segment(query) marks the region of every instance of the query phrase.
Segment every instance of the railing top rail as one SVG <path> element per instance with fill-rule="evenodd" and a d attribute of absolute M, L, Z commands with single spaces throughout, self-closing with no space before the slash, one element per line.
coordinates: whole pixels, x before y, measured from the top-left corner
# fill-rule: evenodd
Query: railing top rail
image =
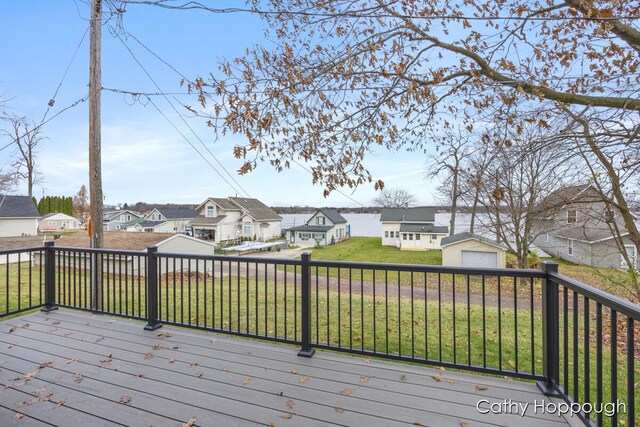
<path fill-rule="evenodd" d="M 294 259 L 286 259 L 266 257 L 235 256 L 223 255 L 203 255 L 179 253 L 159 252 L 155 256 L 162 258 L 178 258 L 198 260 L 217 261 L 238 262 L 242 264 L 248 263 L 253 264 L 257 263 L 260 264 L 295 265 L 301 265 L 301 261 Z"/>
<path fill-rule="evenodd" d="M 118 255 L 145 256 L 147 253 L 147 251 L 123 250 L 114 249 L 94 248 L 73 247 L 57 246 L 51 246 L 54 251 L 82 252 L 87 253 L 110 254 Z"/>
<path fill-rule="evenodd" d="M 549 278 L 557 283 L 577 292 L 585 296 L 635 320 L 640 322 L 640 306 L 596 288 L 590 286 L 571 278 L 558 273 L 549 273 Z"/>
<path fill-rule="evenodd" d="M 45 248 L 43 247 L 35 247 L 31 248 L 23 248 L 4 250 L 6 249 L 0 249 L 0 256 L 7 255 L 15 254 L 16 253 L 20 253 L 37 252 L 45 250 Z"/>
<path fill-rule="evenodd" d="M 519 277 L 530 278 L 542 278 L 546 277 L 546 273 L 540 270 L 530 269 L 508 269 L 476 268 L 428 265 L 412 264 L 395 264 L 367 262 L 357 262 L 337 261 L 315 260 L 312 259 L 309 264 L 313 267 L 346 268 L 369 270 L 377 270 L 436 273 L 451 274 L 477 275 Z"/>

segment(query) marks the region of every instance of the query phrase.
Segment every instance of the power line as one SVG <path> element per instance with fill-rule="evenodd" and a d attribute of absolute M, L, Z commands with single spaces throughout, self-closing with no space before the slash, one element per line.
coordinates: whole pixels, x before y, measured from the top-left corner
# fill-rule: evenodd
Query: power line
<path fill-rule="evenodd" d="M 606 22 L 625 20 L 639 20 L 640 16 L 631 15 L 614 17 L 565 16 L 549 16 L 545 17 L 535 16 L 479 16 L 457 15 L 442 15 L 420 16 L 403 14 L 356 12 L 347 10 L 336 13 L 283 10 L 271 11 L 254 8 L 213 8 L 196 1 L 190 1 L 181 5 L 172 6 L 165 0 L 154 1 L 150 0 L 121 0 L 120 4 L 147 5 L 176 10 L 202 10 L 218 14 L 248 13 L 266 16 L 296 16 L 326 18 L 352 18 L 356 19 L 369 18 L 393 18 L 429 21 L 440 20 L 492 21 L 583 21 Z M 124 13 L 124 8 L 119 9 Z"/>
<path fill-rule="evenodd" d="M 187 122 L 162 90 L 160 87 L 150 74 L 138 59 L 130 48 L 122 38 L 119 33 L 113 31 L 117 37 L 135 61 L 155 86 L 182 121 L 190 130 L 195 137 L 211 156 L 215 161 L 243 192 L 250 198 L 250 194 L 241 186 L 233 176 L 217 158 L 214 154 L 202 140 L 199 136 Z M 215 172 L 223 176 L 214 168 Z M 235 192 L 237 190 L 232 186 Z M 212 168 L 214 167 L 209 163 Z M 225 179 L 227 183 L 229 182 Z"/>

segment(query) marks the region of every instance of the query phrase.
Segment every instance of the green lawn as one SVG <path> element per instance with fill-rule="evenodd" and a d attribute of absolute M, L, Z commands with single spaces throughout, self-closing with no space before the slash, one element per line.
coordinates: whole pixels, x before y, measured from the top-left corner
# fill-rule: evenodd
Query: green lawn
<path fill-rule="evenodd" d="M 402 251 L 394 247 L 382 246 L 380 237 L 353 237 L 343 242 L 333 245 L 316 248 L 310 248 L 312 255 L 312 259 L 364 262 L 396 263 L 403 264 L 415 264 L 438 265 L 442 265 L 442 256 L 440 250 L 421 251 Z"/>

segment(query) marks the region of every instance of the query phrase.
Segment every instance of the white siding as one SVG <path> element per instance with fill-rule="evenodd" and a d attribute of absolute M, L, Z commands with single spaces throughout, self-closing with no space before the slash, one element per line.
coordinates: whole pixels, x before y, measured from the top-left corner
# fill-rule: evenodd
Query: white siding
<path fill-rule="evenodd" d="M 18 237 L 24 235 L 37 235 L 38 222 L 36 218 L 0 218 L 0 237 Z"/>

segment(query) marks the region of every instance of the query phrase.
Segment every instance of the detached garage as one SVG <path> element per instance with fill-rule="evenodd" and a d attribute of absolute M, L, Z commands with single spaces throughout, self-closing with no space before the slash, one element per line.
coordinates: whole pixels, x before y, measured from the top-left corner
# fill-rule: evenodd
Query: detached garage
<path fill-rule="evenodd" d="M 442 251 L 442 264 L 445 266 L 457 266 L 475 268 L 505 268 L 506 264 L 506 255 L 507 249 L 497 242 L 468 232 L 453 235 L 442 239 L 441 243 Z"/>

